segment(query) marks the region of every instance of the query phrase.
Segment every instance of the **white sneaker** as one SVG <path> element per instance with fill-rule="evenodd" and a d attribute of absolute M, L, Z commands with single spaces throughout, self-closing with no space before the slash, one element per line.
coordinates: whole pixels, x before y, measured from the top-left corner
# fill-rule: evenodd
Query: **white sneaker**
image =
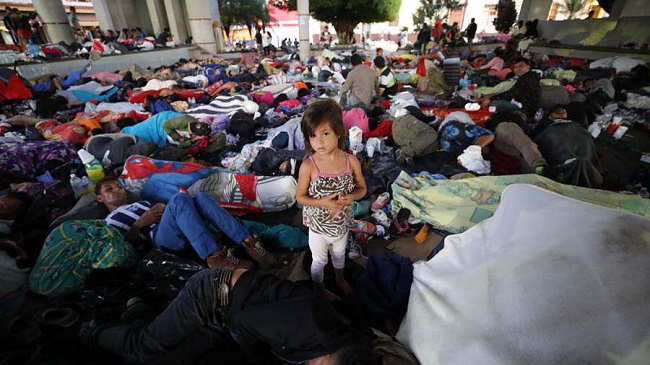
<path fill-rule="evenodd" d="M 362 250 L 360 246 L 356 242 L 352 241 L 348 243 L 348 258 L 351 259 L 358 259 L 363 256 L 362 255 Z"/>
<path fill-rule="evenodd" d="M 380 210 L 375 212 L 371 215 L 375 220 L 376 224 L 381 225 L 386 227 L 390 225 L 390 222 L 386 214 L 383 210 Z"/>

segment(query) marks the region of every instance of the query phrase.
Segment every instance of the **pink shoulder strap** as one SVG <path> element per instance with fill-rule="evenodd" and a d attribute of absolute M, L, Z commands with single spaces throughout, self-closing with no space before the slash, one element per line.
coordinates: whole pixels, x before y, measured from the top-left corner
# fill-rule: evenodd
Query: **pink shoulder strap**
<path fill-rule="evenodd" d="M 313 160 L 313 156 L 311 156 L 309 157 L 312 163 L 316 170 L 318 176 L 319 174 L 320 176 L 320 171 L 314 159 Z"/>

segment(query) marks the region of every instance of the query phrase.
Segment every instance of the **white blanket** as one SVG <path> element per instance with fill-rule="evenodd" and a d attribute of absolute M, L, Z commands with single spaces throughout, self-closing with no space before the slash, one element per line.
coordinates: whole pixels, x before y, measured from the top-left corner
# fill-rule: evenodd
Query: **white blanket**
<path fill-rule="evenodd" d="M 443 250 L 429 261 L 415 264 L 408 311 L 396 338 L 412 350 L 422 364 L 578 364 L 644 363 L 650 356 L 650 220 L 619 210 L 605 208 L 578 201 L 529 185 L 511 185 L 504 190 L 502 200 L 494 216 L 460 234 L 448 236 Z"/>

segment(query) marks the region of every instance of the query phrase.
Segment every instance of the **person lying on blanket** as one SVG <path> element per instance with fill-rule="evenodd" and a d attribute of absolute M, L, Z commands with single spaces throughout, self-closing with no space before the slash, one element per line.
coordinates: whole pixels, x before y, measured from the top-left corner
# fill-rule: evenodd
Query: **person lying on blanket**
<path fill-rule="evenodd" d="M 160 147 L 172 144 L 182 148 L 190 147 L 194 143 L 206 138 L 211 134 L 211 128 L 208 124 L 200 122 L 194 117 L 171 111 L 163 111 L 139 123 L 123 128 L 120 132 L 136 136 L 138 142 L 154 142 Z"/>
<path fill-rule="evenodd" d="M 238 245 L 242 246 L 251 258 L 264 267 L 272 265 L 275 260 L 262 245 L 259 239 L 251 234 L 212 198 L 206 194 L 200 193 L 193 197 L 183 193 L 178 193 L 172 196 L 167 204 L 159 203 L 154 205 L 146 200 L 128 204 L 126 191 L 117 178 L 108 176 L 96 183 L 95 192 L 97 201 L 104 204 L 110 213 L 106 218 L 107 223 L 121 231 L 128 243 L 135 243 L 139 239 L 152 242 L 156 247 L 176 252 L 181 252 L 191 247 L 201 259 L 206 261 L 209 267 L 220 261 L 226 260 L 240 265 L 242 261 L 232 255 L 226 247 L 215 239 L 215 234 L 222 233 Z M 254 265 L 250 262 L 243 262 L 249 268 Z"/>
<path fill-rule="evenodd" d="M 188 364 L 199 363 L 205 355 L 214 360 L 221 358 L 212 350 L 220 346 L 225 349 L 234 338 L 246 358 L 235 363 L 259 364 L 282 363 L 316 365 L 343 365 L 347 364 L 368 365 L 379 364 L 380 348 L 377 353 L 373 348 L 373 339 L 367 334 L 352 327 L 350 320 L 304 285 L 280 279 L 270 274 L 231 265 L 222 261 L 213 269 L 200 271 L 189 279 L 184 288 L 162 313 L 149 323 L 106 327 L 95 325 L 94 321 L 83 325 L 79 334 L 81 342 L 92 348 L 98 347 L 122 357 L 128 363 L 155 363 Z M 147 308 L 142 304 L 129 306 L 124 318 L 137 318 L 137 312 Z M 391 363 L 416 364 L 409 353 L 407 360 Z M 234 363 L 229 361 L 216 361 L 220 363 Z M 228 347 L 228 351 L 237 351 Z"/>

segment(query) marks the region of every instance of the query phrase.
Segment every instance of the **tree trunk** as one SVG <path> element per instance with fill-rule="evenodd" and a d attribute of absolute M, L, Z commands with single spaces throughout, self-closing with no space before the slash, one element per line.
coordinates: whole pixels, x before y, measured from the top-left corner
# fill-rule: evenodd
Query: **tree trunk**
<path fill-rule="evenodd" d="M 339 39 L 339 44 L 346 44 L 344 45 L 352 44 L 354 40 L 354 30 L 359 23 L 360 22 L 346 22 L 343 21 L 339 22 L 332 22 L 337 32 L 337 35 Z"/>
<path fill-rule="evenodd" d="M 223 28 L 228 38 L 229 43 L 230 42 L 232 41 L 232 37 L 230 31 L 231 26 L 229 25 L 225 25 L 224 23 Z"/>

